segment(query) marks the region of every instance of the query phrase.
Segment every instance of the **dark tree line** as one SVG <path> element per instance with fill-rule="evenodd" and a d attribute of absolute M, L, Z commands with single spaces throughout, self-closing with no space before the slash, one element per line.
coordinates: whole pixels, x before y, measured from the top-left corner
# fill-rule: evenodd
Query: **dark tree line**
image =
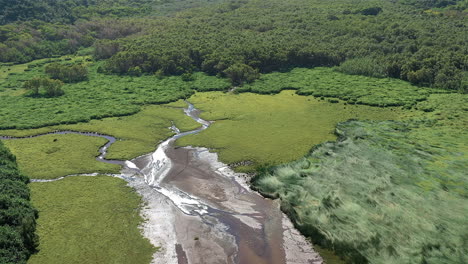
<path fill-rule="evenodd" d="M 339 66 L 342 72 L 403 79 L 417 85 L 464 91 L 468 89 L 467 67 L 468 63 L 466 12 L 453 11 L 437 14 L 387 1 L 363 2 L 356 4 L 346 0 L 329 2 L 320 0 L 307 2 L 294 0 L 282 0 L 232 2 L 201 9 L 188 10 L 168 19 L 155 19 L 152 27 L 139 37 L 125 39 L 96 44 L 95 59 L 108 58 L 104 71 L 127 75 L 139 70 L 145 73 L 181 74 L 185 72 L 200 71 L 228 77 L 236 84 L 254 79 L 257 72 L 281 71 L 294 67 Z"/>
<path fill-rule="evenodd" d="M 128 16 L 147 13 L 151 6 L 158 2 L 154 0 L 112 0 L 108 1 L 92 0 L 4 0 L 0 0 L 0 24 L 5 24 L 20 21 L 27 21 L 36 19 L 48 22 L 71 23 L 81 18 L 88 18 L 92 16 Z"/>
<path fill-rule="evenodd" d="M 5 264 L 25 264 L 31 254 L 35 252 L 38 244 L 38 238 L 35 233 L 36 225 L 36 220 L 38 216 L 38 211 L 30 204 L 30 193 L 27 184 L 30 180 L 19 172 L 16 162 L 15 156 L 11 154 L 0 141 L 0 263 Z"/>
<path fill-rule="evenodd" d="M 54 24 L 48 23 L 41 21 L 31 21 L 0 26 L 0 62 L 25 63 L 36 59 L 47 58 L 75 53 L 81 48 L 90 47 L 97 40 L 112 40 L 126 37 L 141 31 L 140 20 L 120 20 L 119 19 L 96 19 L 79 21 L 72 25 Z"/>
<path fill-rule="evenodd" d="M 108 60 L 100 72 L 135 75 L 148 74 L 168 75 L 188 73 L 199 71 L 230 78 L 235 85 L 253 80 L 260 73 L 285 70 L 295 67 L 340 66 L 340 71 L 352 74 L 363 74 L 371 76 L 399 78 L 420 86 L 428 86 L 465 92 L 468 88 L 468 50 L 466 46 L 467 32 L 467 1 L 452 0 L 350 1 L 302 0 L 226 1 L 198 8 L 184 9 L 190 1 L 175 1 L 177 7 L 183 10 L 169 16 L 127 17 L 123 14 L 114 15 L 120 19 L 109 18 L 101 19 L 91 13 L 70 24 L 56 24 L 33 20 L 0 26 L 0 62 L 24 63 L 35 59 L 75 53 L 86 47 L 93 47 L 94 58 Z M 149 0 L 127 2 L 131 6 L 146 6 L 149 14 L 158 14 L 157 9 L 163 7 Z M 76 2 L 76 7 L 87 11 L 99 6 L 96 1 Z"/>

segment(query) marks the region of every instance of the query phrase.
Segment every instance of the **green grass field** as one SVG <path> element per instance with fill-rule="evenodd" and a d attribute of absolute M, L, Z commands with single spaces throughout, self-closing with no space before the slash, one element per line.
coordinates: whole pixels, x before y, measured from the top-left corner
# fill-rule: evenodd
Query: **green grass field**
<path fill-rule="evenodd" d="M 177 144 L 181 146 L 191 145 L 207 147 L 219 153 L 221 160 L 229 164 L 235 164 L 245 160 L 254 163 L 247 166 L 237 166 L 238 171 L 252 171 L 257 165 L 278 164 L 294 160 L 306 154 L 313 145 L 335 139 L 333 132 L 336 124 L 352 118 L 378 120 L 399 119 L 411 113 L 397 108 L 382 108 L 359 105 L 346 105 L 342 103 L 332 103 L 309 96 L 296 95 L 294 91 L 284 91 L 276 95 L 261 95 L 249 93 L 229 94 L 217 92 L 205 93 L 197 93 L 188 100 L 204 112 L 200 115 L 207 120 L 217 120 L 210 128 L 196 135 L 191 135 L 178 140 Z"/>
<path fill-rule="evenodd" d="M 124 180 L 105 176 L 101 177 L 71 177 L 56 182 L 40 183 L 31 183 L 32 203 L 39 211 L 38 227 L 37 231 L 40 237 L 40 243 L 39 252 L 31 257 L 28 263 L 33 264 L 54 264 L 72 263 L 80 264 L 85 263 L 102 264 L 131 263 L 140 264 L 149 263 L 155 250 L 149 242 L 141 236 L 138 226 L 142 221 L 139 215 L 140 197 L 128 186 Z"/>
<path fill-rule="evenodd" d="M 57 130 L 68 130 L 86 132 L 97 132 L 113 136 L 119 139 L 109 148 L 106 158 L 124 160 L 131 159 L 155 150 L 158 143 L 174 134 L 169 128 L 173 123 L 182 131 L 188 131 L 196 128 L 200 125 L 184 114 L 182 109 L 177 107 L 187 105 L 181 101 L 168 105 L 153 105 L 144 107 L 142 111 L 130 116 L 109 118 L 71 125 L 57 126 L 26 130 L 6 130 L 0 131 L 3 135 L 18 136 L 30 136 Z M 39 179 L 49 179 L 76 173 L 109 173 L 118 172 L 119 166 L 99 162 L 94 159 L 99 153 L 98 149 L 108 141 L 102 138 L 77 135 L 46 135 L 41 137 L 10 140 L 4 142 L 17 157 L 19 166 L 29 177 Z"/>
<path fill-rule="evenodd" d="M 266 169 L 254 180 L 254 186 L 266 195 L 281 198 L 282 208 L 293 220 L 304 234 L 323 246 L 334 249 L 337 253 L 356 263 L 465 263 L 468 259 L 468 252 L 465 245 L 468 234 L 466 230 L 468 182 L 465 171 L 468 167 L 468 142 L 466 106 L 468 102 L 467 95 L 432 95 L 428 101 L 418 104 L 418 108 L 433 111 L 402 122 L 369 122 L 355 121 L 340 123 L 337 128 L 339 141 L 320 144 L 303 158 L 294 162 Z M 440 104 L 449 100 L 452 104 Z"/>
<path fill-rule="evenodd" d="M 99 148 L 108 142 L 102 138 L 79 135 L 67 134 L 69 135 L 47 135 L 35 138 L 30 138 L 10 140 L 4 140 L 3 142 L 17 158 L 17 162 L 21 171 L 29 177 L 35 179 L 52 179 L 71 174 L 90 173 L 98 172 L 101 173 L 117 173 L 121 167 L 117 165 L 103 163 L 95 160 L 95 157 L 99 155 Z"/>

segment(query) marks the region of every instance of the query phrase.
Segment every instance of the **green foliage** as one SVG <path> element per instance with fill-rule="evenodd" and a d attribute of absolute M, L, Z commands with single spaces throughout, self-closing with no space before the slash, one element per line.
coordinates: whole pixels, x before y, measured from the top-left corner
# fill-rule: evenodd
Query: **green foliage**
<path fill-rule="evenodd" d="M 340 140 L 317 145 L 304 159 L 272 168 L 255 179 L 254 185 L 268 196 L 281 198 L 282 208 L 293 220 L 302 232 L 324 247 L 332 248 L 351 263 L 465 263 L 468 256 L 465 244 L 467 233 L 465 226 L 468 209 L 466 201 L 468 188 L 466 174 L 468 133 L 444 122 L 444 126 L 437 126 L 440 121 L 423 119 L 401 123 L 388 121 L 382 122 L 349 121 L 338 125 L 336 131 Z M 456 121 L 466 129 L 466 118 Z M 446 109 L 439 107 L 439 117 L 445 115 Z M 458 104 L 458 112 L 464 112 Z M 445 97 L 454 95 L 439 95 Z"/>
<path fill-rule="evenodd" d="M 35 233 L 36 225 L 36 220 L 38 216 L 37 210 L 33 208 L 29 200 L 29 190 L 27 186 L 28 178 L 20 173 L 16 163 L 16 159 L 0 141 L 0 263 L 11 264 L 25 264 L 31 254 L 35 252 L 38 243 L 38 238 Z"/>
<path fill-rule="evenodd" d="M 0 62 L 4 62 L 25 63 L 36 59 L 56 57 L 61 55 L 72 54 L 81 50 L 84 48 L 91 47 L 96 40 L 102 40 L 103 45 L 107 45 L 105 40 L 111 40 L 128 36 L 141 31 L 143 22 L 135 19 L 129 20 L 122 20 L 110 18 L 95 20 L 82 20 L 73 25 L 64 24 L 52 24 L 40 21 L 34 21 L 11 24 L 0 26 Z M 106 51 L 100 50 L 101 57 L 105 55 L 108 48 L 103 49 Z M 101 47 L 98 43 L 97 47 Z M 109 49 L 110 53 L 113 50 Z"/>
<path fill-rule="evenodd" d="M 58 63 L 52 63 L 45 66 L 45 71 L 51 78 L 60 80 L 66 83 L 78 82 L 87 80 L 88 76 L 88 72 L 86 67 L 82 64 L 78 64 L 66 65 Z"/>
<path fill-rule="evenodd" d="M 336 66 L 348 59 L 371 58 L 374 68 L 368 66 L 352 72 L 362 71 L 369 76 L 386 76 L 410 81 L 415 84 L 465 92 L 464 77 L 467 67 L 467 50 L 463 48 L 466 12 L 463 8 L 464 1 L 422 1 L 423 6 L 440 7 L 448 5 L 447 11 L 422 11 L 416 1 L 409 0 L 409 5 L 383 0 L 354 2 L 349 0 L 330 1 L 316 0 L 305 3 L 301 0 L 240 1 L 216 3 L 205 1 L 171 1 L 167 3 L 149 1 L 127 1 L 113 0 L 102 2 L 89 2 L 86 6 L 74 1 L 68 3 L 72 10 L 70 19 L 83 18 L 74 24 L 54 24 L 36 20 L 0 26 L 0 61 L 22 63 L 41 58 L 74 53 L 85 48 L 93 46 L 95 59 L 109 59 L 102 71 L 138 76 L 142 73 L 151 73 L 159 72 L 165 75 L 179 75 L 187 72 L 202 71 L 209 74 L 227 76 L 234 79 L 235 84 L 257 77 L 256 70 L 263 73 L 297 67 Z M 154 15 L 142 18 L 138 10 Z M 121 6 L 130 7 L 131 12 L 122 11 Z M 108 7 L 117 9 L 116 13 L 106 11 Z M 25 10 L 35 5 L 28 1 Z M 116 19 L 129 15 L 140 17 Z M 199 4 L 204 8 L 190 8 Z M 157 16 L 170 13 L 170 17 Z M 40 1 L 35 4 L 41 6 L 44 2 Z"/>
<path fill-rule="evenodd" d="M 262 75 L 259 80 L 239 88 L 237 91 L 241 92 L 270 93 L 276 93 L 285 89 L 293 89 L 298 90 L 298 94 L 307 95 L 313 95 L 316 97 L 334 97 L 345 101 L 349 104 L 362 104 L 374 106 L 405 106 L 409 107 L 415 105 L 417 102 L 425 100 L 431 93 L 441 92 L 440 90 L 426 89 L 416 87 L 404 81 L 388 78 L 378 78 L 353 75 L 349 75 L 337 72 L 330 68 L 316 68 L 312 69 L 296 68 L 288 72 L 276 72 Z M 340 66 L 339 70 L 343 70 Z"/>
<path fill-rule="evenodd" d="M 184 81 L 194 81 L 195 79 L 192 73 L 185 73 L 181 75 L 181 79 Z"/>
<path fill-rule="evenodd" d="M 465 14 L 435 16 L 407 6 L 382 0 L 372 2 L 364 1 L 355 2 L 347 0 L 333 1 L 316 0 L 305 3 L 298 0 L 270 0 L 266 1 L 247 1 L 214 5 L 200 9 L 187 9 L 170 18 L 155 18 L 149 21 L 153 26 L 137 37 L 119 40 L 120 50 L 104 64 L 107 71 L 123 75 L 137 65 L 144 72 L 152 73 L 160 71 L 167 75 L 196 71 L 202 71 L 212 75 L 216 74 L 229 77 L 237 84 L 257 76 L 255 71 L 263 72 L 282 71 L 294 67 L 336 66 L 345 61 L 351 59 L 343 68 L 355 73 L 361 73 L 371 76 L 400 78 L 418 85 L 465 91 L 461 83 L 467 67 L 467 51 L 464 47 Z M 446 84 L 445 80 L 450 80 L 450 85 Z"/>
<path fill-rule="evenodd" d="M 55 97 L 60 96 L 64 94 L 62 87 L 64 84 L 63 82 L 59 80 L 55 80 L 47 78 L 36 77 L 30 80 L 29 80 L 24 83 L 23 88 L 27 90 L 30 90 L 34 96 L 38 96 L 40 92 L 40 88 L 43 88 L 45 91 L 45 95 L 49 97 Z"/>
<path fill-rule="evenodd" d="M 1 0 L 0 5 L 2 9 L 0 12 L 0 25 L 13 22 L 20 20 L 40 20 L 50 22 L 55 22 L 70 23 L 75 21 L 80 18 L 89 18 L 92 16 L 113 16 L 125 16 L 141 14 L 147 12 L 150 5 L 159 2 L 151 0 L 129 0 L 131 1 L 119 0 L 102 1 L 90 0 L 85 1 L 79 0 L 55 1 L 41 0 Z"/>
<path fill-rule="evenodd" d="M 5 88 L 6 92 L 0 94 L 0 129 L 17 128 L 34 128 L 54 125 L 87 122 L 92 119 L 101 119 L 106 117 L 130 115 L 140 111 L 142 105 L 166 103 L 189 97 L 196 90 L 202 91 L 213 90 L 225 90 L 230 86 L 228 81 L 201 73 L 194 73 L 194 81 L 184 81 L 179 77 L 167 77 L 159 79 L 155 76 L 146 76 L 137 77 L 121 76 L 98 74 L 96 70 L 100 64 L 95 64 L 89 68 L 89 80 L 84 82 L 65 84 L 63 88 L 66 92 L 63 96 L 55 97 L 40 97 L 18 96 L 17 91 L 20 95 L 25 80 L 29 80 L 43 73 L 43 66 L 35 66 L 29 71 L 14 75 L 9 75 L 0 85 Z M 28 65 L 35 65 L 34 61 Z"/>
<path fill-rule="evenodd" d="M 93 57 L 96 59 L 106 59 L 111 57 L 115 54 L 120 50 L 119 44 L 117 41 L 104 39 L 106 40 L 99 40 L 94 43 L 94 52 Z"/>
<path fill-rule="evenodd" d="M 251 66 L 244 64 L 237 63 L 232 65 L 227 68 L 224 72 L 229 79 L 230 79 L 232 84 L 235 85 L 241 85 L 245 82 L 249 83 L 253 81 L 259 77 L 259 75 L 258 70 L 253 69 Z"/>
<path fill-rule="evenodd" d="M 186 102 L 181 101 L 167 105 L 156 105 L 146 106 L 139 112 L 130 116 L 107 118 L 100 120 L 94 120 L 84 123 L 46 127 L 37 129 L 19 130 L 1 130 L 0 135 L 19 137 L 25 137 L 43 134 L 59 130 L 65 131 L 97 132 L 102 134 L 111 135 L 119 139 L 110 146 L 106 154 L 107 159 L 129 160 L 154 150 L 159 142 L 173 135 L 173 131 L 168 128 L 173 124 L 182 132 L 196 129 L 200 125 L 182 112 L 182 108 L 187 106 Z M 54 178 L 80 172 L 112 172 L 119 167 L 95 161 L 94 157 L 97 155 L 97 151 L 105 142 L 99 138 L 71 135 L 49 135 L 36 138 L 6 141 L 6 143 L 17 156 L 20 167 L 32 177 L 37 178 Z M 30 161 L 31 156 L 37 157 L 37 161 Z M 86 144 L 81 143 L 86 140 Z M 36 168 L 44 168 L 39 170 Z"/>
<path fill-rule="evenodd" d="M 42 85 L 44 79 L 42 78 L 37 77 L 35 78 L 34 78 L 25 82 L 23 86 L 24 89 L 29 90 L 31 91 L 33 95 L 38 95 L 39 93 L 39 89 Z"/>
<path fill-rule="evenodd" d="M 382 8 L 380 7 L 370 7 L 359 11 L 358 13 L 364 15 L 370 15 L 375 16 L 379 14 L 381 11 L 382 13 Z"/>
<path fill-rule="evenodd" d="M 372 58 L 367 57 L 365 58 L 357 58 L 349 59 L 343 62 L 340 66 L 335 68 L 337 71 L 348 74 L 355 75 L 361 75 L 380 78 L 387 77 L 386 69 L 376 60 Z"/>
<path fill-rule="evenodd" d="M 399 0 L 399 2 L 400 2 L 407 5 L 411 5 L 415 6 L 419 8 L 443 8 L 449 6 L 456 5 L 460 3 L 466 2 L 466 0 Z"/>

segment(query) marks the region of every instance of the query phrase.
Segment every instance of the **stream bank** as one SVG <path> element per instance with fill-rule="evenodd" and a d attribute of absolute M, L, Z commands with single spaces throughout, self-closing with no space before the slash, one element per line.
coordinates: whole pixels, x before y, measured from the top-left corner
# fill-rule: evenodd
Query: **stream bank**
<path fill-rule="evenodd" d="M 96 159 L 103 162 L 121 165 L 123 168 L 120 174 L 108 174 L 111 176 L 125 179 L 141 196 L 146 205 L 140 211 L 145 220 L 141 227 L 144 235 L 154 245 L 162 248 L 153 256 L 153 263 L 278 263 L 323 263 L 322 259 L 307 241 L 293 226 L 287 217 L 280 211 L 278 202 L 264 198 L 249 188 L 244 175 L 235 173 L 226 165 L 218 161 L 217 154 L 211 153 L 205 148 L 194 148 L 190 147 L 176 148 L 173 143 L 179 138 L 202 131 L 210 126 L 211 122 L 199 119 L 199 111 L 190 104 L 185 113 L 202 125 L 199 129 L 182 133 L 174 126 L 172 128 L 176 135 L 161 143 L 154 152 L 129 161 L 106 160 L 107 148 L 117 140 L 113 137 L 94 133 L 85 133 L 73 131 L 56 131 L 51 134 L 76 134 L 106 138 L 109 142 L 100 148 L 100 154 Z M 47 182 L 59 180 L 71 176 L 94 176 L 98 174 L 78 174 L 63 177 L 53 180 L 32 180 L 36 182 Z M 7 140 L 15 140 L 20 138 L 3 137 Z"/>
<path fill-rule="evenodd" d="M 166 263 L 253 263 L 257 264 L 304 263 L 323 263 L 322 258 L 313 250 L 312 246 L 293 226 L 287 217 L 281 212 L 278 202 L 263 197 L 249 188 L 245 175 L 233 172 L 228 166 L 220 162 L 216 153 L 210 153 L 207 148 L 174 147 L 175 140 L 187 135 L 197 133 L 209 127 L 210 122 L 199 118 L 199 111 L 190 104 L 185 113 L 203 126 L 191 132 L 179 133 L 160 144 L 155 152 L 132 160 L 122 172 L 148 205 L 141 210 L 143 215 L 147 220 L 143 226 L 143 233 L 154 245 L 167 245 L 155 254 L 153 260 Z"/>

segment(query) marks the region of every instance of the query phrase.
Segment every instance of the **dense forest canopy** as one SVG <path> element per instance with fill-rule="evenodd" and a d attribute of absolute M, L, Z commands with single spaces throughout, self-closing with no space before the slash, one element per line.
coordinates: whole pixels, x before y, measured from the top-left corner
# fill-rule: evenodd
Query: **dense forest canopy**
<path fill-rule="evenodd" d="M 109 59 L 102 71 L 115 74 L 154 73 L 169 75 L 198 71 L 230 77 L 235 85 L 258 78 L 257 72 L 263 73 L 296 67 L 335 66 L 346 63 L 340 70 L 352 74 L 399 78 L 418 85 L 462 91 L 466 91 L 468 86 L 467 67 L 468 62 L 467 35 L 467 10 L 463 7 L 466 1 L 353 1 L 343 0 L 330 2 L 321 0 L 305 1 L 300 0 L 232 1 L 179 11 L 185 2 L 166 3 L 172 8 L 169 16 L 153 16 L 165 5 L 155 1 L 58 1 L 29 3 L 20 1 L 7 4 L 3 12 L 4 21 L 12 21 L 28 17 L 40 19 L 0 26 L 0 62 L 22 63 L 41 58 L 76 53 L 89 53 L 90 46 L 96 59 Z M 66 5 L 69 9 L 51 8 L 59 14 L 49 14 L 47 19 L 39 15 L 21 14 L 29 9 L 22 8 L 15 13 L 15 7 L 23 3 L 29 6 L 40 5 L 45 11 L 52 2 L 56 5 Z M 128 13 L 108 13 L 103 19 L 95 11 L 104 12 L 107 7 L 113 9 L 121 7 L 132 12 Z M 149 15 L 144 19 L 125 16 L 134 14 Z M 83 10 L 82 15 L 76 15 L 78 9 Z M 50 20 L 63 23 L 49 23 Z"/>
<path fill-rule="evenodd" d="M 467 3 L 468 4 L 466 0 L 399 0 L 399 2 L 404 4 L 411 5 L 421 8 L 442 8 L 449 7 L 452 9 L 457 9 L 462 10 L 467 7 Z"/>
<path fill-rule="evenodd" d="M 0 141 L 0 263 L 5 264 L 21 264 L 25 263 L 31 254 L 35 252 L 38 240 L 37 236 L 35 235 L 37 212 L 32 206 L 30 202 L 30 193 L 26 184 L 30 181 L 28 178 L 19 172 L 16 162 L 16 159 Z"/>
<path fill-rule="evenodd" d="M 81 18 L 88 18 L 92 16 L 128 16 L 148 12 L 150 8 L 156 4 L 171 1 L 169 0 L 106 0 L 104 1 L 94 0 L 8 0 L 0 0 L 0 6 L 2 6 L 0 13 L 0 24 L 4 24 L 19 21 L 28 21 L 37 19 L 43 21 L 48 22 L 71 23 Z"/>

